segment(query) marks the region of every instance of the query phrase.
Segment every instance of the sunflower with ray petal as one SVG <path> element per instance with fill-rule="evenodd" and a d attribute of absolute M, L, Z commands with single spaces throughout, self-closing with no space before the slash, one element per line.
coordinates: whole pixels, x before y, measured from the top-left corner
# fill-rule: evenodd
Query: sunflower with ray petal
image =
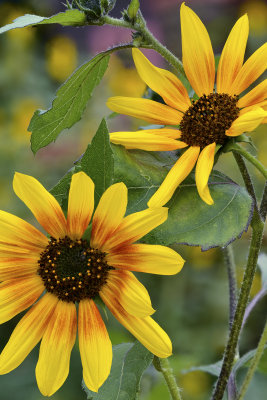
<path fill-rule="evenodd" d="M 4 323 L 29 307 L 31 307 L 17 325 L 0 356 L 0 374 L 5 374 L 19 366 L 41 339 L 39 358 L 36 368 L 36 377 L 39 388 L 43 395 L 50 396 L 60 388 L 68 376 L 70 357 L 76 338 L 77 326 L 84 381 L 89 389 L 97 391 L 109 375 L 112 361 L 112 346 L 104 323 L 94 300 L 99 296 L 119 322 L 123 325 L 151 352 L 160 357 L 168 357 L 172 352 L 172 346 L 169 337 L 150 316 L 154 313 L 148 292 L 130 270 L 157 274 L 170 275 L 179 272 L 185 261 L 172 249 L 159 245 L 133 244 L 139 239 L 167 219 L 168 208 L 147 209 L 124 217 L 127 205 L 127 188 L 122 182 L 111 186 L 103 193 L 92 219 L 94 207 L 94 183 L 85 173 L 80 172 L 73 175 L 70 186 L 67 219 L 55 198 L 33 177 L 16 173 L 13 184 L 15 193 L 30 209 L 40 224 L 49 233 L 49 238 L 27 222 L 7 212 L 0 211 L 0 323 Z M 91 240 L 82 237 L 92 218 Z M 76 304 L 78 304 L 78 322 L 77 319 Z"/>
<path fill-rule="evenodd" d="M 196 14 L 183 3 L 181 7 L 181 25 L 183 65 L 187 78 L 199 99 L 191 100 L 186 89 L 180 80 L 169 71 L 155 67 L 137 48 L 133 49 L 133 58 L 139 75 L 148 86 L 162 97 L 165 104 L 147 99 L 120 97 L 113 97 L 108 100 L 107 105 L 111 110 L 158 124 L 179 126 L 179 130 L 170 128 L 141 130 L 136 132 L 115 132 L 110 134 L 111 141 L 116 144 L 120 144 L 129 149 L 139 149 L 151 151 L 167 151 L 185 148 L 189 146 L 184 152 L 169 172 L 160 187 L 148 202 L 149 207 L 162 206 L 168 202 L 179 185 L 188 175 L 196 165 L 195 175 L 197 189 L 200 196 L 207 204 L 212 205 L 213 201 L 208 188 L 208 179 L 213 167 L 216 145 L 224 145 L 228 139 L 253 130 L 260 124 L 267 122 L 267 83 L 266 79 L 242 97 L 239 96 L 266 70 L 267 60 L 267 42 L 249 57 L 243 65 L 244 56 L 249 30 L 249 24 L 247 15 L 242 16 L 236 23 L 230 33 L 223 49 L 218 66 L 216 83 L 215 87 L 215 61 L 211 43 L 207 30 Z"/>

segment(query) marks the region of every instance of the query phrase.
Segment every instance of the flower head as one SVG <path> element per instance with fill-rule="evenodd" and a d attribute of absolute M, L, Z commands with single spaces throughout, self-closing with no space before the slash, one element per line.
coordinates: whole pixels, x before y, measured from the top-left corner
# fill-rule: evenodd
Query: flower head
<path fill-rule="evenodd" d="M 179 130 L 169 128 L 144 130 L 135 132 L 117 132 L 109 134 L 113 143 L 123 145 L 129 149 L 139 149 L 153 151 L 169 151 L 188 147 L 169 172 L 160 187 L 148 202 L 149 206 L 162 206 L 168 202 L 179 185 L 188 175 L 196 165 L 195 175 L 197 188 L 200 196 L 207 204 L 213 204 L 213 200 L 209 192 L 208 183 L 209 176 L 213 167 L 216 145 L 224 145 L 230 137 L 234 137 L 253 130 L 261 123 L 266 123 L 267 117 L 267 80 L 263 81 L 241 98 L 240 94 L 246 89 L 265 71 L 267 58 L 267 42 L 263 45 L 243 64 L 249 28 L 247 15 L 242 16 L 235 24 L 226 42 L 220 58 L 215 87 L 215 64 L 213 51 L 209 36 L 204 25 L 195 13 L 183 3 L 181 7 L 181 22 L 183 65 L 188 79 L 198 98 L 197 100 L 191 100 L 186 89 L 180 80 L 170 72 L 153 66 L 145 56 L 137 49 L 133 49 L 133 57 L 139 75 L 149 87 L 163 98 L 165 104 L 146 99 L 115 97 L 109 99 L 107 105 L 114 111 L 142 119 L 156 124 L 173 125 L 179 126 Z"/>
<path fill-rule="evenodd" d="M 104 192 L 92 218 L 94 207 L 94 183 L 85 173 L 79 172 L 72 177 L 69 195 L 67 219 L 57 201 L 37 180 L 30 176 L 16 173 L 14 179 L 14 191 L 18 196 L 30 209 L 40 224 L 50 236 L 46 236 L 34 227 L 23 220 L 4 211 L 0 211 L 0 323 L 4 323 L 27 308 L 31 307 L 17 325 L 0 356 L 0 374 L 8 373 L 19 365 L 41 339 L 39 358 L 36 369 L 36 377 L 39 388 L 43 395 L 50 396 L 58 390 L 68 376 L 70 356 L 76 339 L 77 324 L 84 381 L 91 390 L 97 391 L 109 374 L 112 360 L 112 346 L 104 323 L 94 300 L 99 296 L 118 320 L 142 343 L 153 353 L 161 357 L 167 357 L 172 353 L 172 347 L 169 337 L 150 316 L 154 313 L 148 293 L 145 288 L 130 271 L 137 271 L 167 275 L 179 272 L 185 261 L 174 251 L 164 246 L 140 244 L 132 244 L 167 219 L 167 208 L 148 209 L 124 217 L 127 204 L 127 188 L 122 182 L 111 186 Z M 83 238 L 84 233 L 92 219 L 91 240 Z M 77 319 L 76 304 L 78 304 L 78 322 Z"/>

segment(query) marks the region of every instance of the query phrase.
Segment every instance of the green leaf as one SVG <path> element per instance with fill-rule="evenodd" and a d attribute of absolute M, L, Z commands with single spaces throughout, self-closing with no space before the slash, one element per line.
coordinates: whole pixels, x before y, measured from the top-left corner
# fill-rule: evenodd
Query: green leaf
<path fill-rule="evenodd" d="M 192 174 L 181 184 L 168 204 L 169 210 L 168 220 L 142 239 L 147 243 L 160 243 L 164 245 L 170 245 L 176 243 L 201 246 L 203 250 L 218 246 L 223 247 L 242 235 L 248 227 L 252 214 L 252 200 L 246 190 L 238 185 L 226 176 L 215 170 L 210 177 L 209 186 L 215 205 L 210 206 L 203 202 L 199 196 L 196 187 L 194 175 Z M 123 181 L 129 189 L 129 198 L 128 213 L 139 211 L 147 207 L 147 202 L 162 182 L 169 170 L 177 159 L 176 152 L 148 152 L 137 150 L 126 151 L 122 146 L 112 146 L 115 158 L 115 182 Z"/>
<path fill-rule="evenodd" d="M 80 164 L 83 171 L 89 175 L 95 184 L 95 203 L 97 204 L 101 196 L 106 189 L 113 183 L 114 173 L 114 158 L 109 139 L 109 134 L 105 119 L 103 119 L 92 141 L 88 146 L 84 154 Z"/>
<path fill-rule="evenodd" d="M 84 13 L 78 10 L 66 10 L 65 12 L 59 13 L 50 17 L 43 17 L 35 15 L 27 14 L 23 16 L 17 18 L 10 24 L 4 26 L 0 28 L 0 34 L 12 29 L 21 28 L 29 26 L 44 24 L 50 24 L 57 23 L 66 26 L 73 25 L 71 26 L 84 25 L 86 22 L 86 17 Z"/>
<path fill-rule="evenodd" d="M 219 361 L 213 364 L 201 366 L 196 366 L 189 368 L 191 369 L 182 370 L 182 373 L 185 374 L 195 371 L 201 371 L 206 372 L 210 374 L 218 377 L 220 375 L 222 364 L 222 360 Z"/>
<path fill-rule="evenodd" d="M 66 173 L 63 177 L 50 191 L 50 192 L 57 200 L 60 204 L 62 206 L 67 204 L 68 196 L 69 189 L 72 176 L 75 171 L 75 167 L 73 167 L 70 171 Z"/>
<path fill-rule="evenodd" d="M 233 368 L 233 373 L 236 374 L 236 373 L 241 367 L 248 366 L 249 361 L 255 356 L 256 350 L 255 348 L 254 350 L 252 350 L 243 355 L 235 364 Z M 264 348 L 265 350 L 263 357 L 264 357 L 265 353 L 266 355 L 267 343 Z M 259 365 L 259 370 L 260 368 L 261 362 Z M 263 359 L 262 361 L 264 361 Z M 265 372 L 266 374 L 266 371 Z"/>
<path fill-rule="evenodd" d="M 87 395 L 87 399 L 92 400 L 136 400 L 139 391 L 140 381 L 144 371 L 152 363 L 153 355 L 138 342 L 133 344 L 129 343 L 124 343 L 113 347 L 113 358 L 111 372 L 108 378 L 100 388 L 98 393 L 92 392 L 84 386 Z"/>
<path fill-rule="evenodd" d="M 46 111 L 37 110 L 33 116 L 28 129 L 32 133 L 31 140 L 31 147 L 34 154 L 41 148 L 56 140 L 62 130 L 72 127 L 76 122 L 80 120 L 86 105 L 91 96 L 94 89 L 100 82 L 108 66 L 109 56 L 108 52 L 104 52 L 99 54 L 91 60 L 83 65 L 73 73 L 69 79 L 61 86 L 57 93 L 57 96 L 54 100 L 51 108 Z"/>

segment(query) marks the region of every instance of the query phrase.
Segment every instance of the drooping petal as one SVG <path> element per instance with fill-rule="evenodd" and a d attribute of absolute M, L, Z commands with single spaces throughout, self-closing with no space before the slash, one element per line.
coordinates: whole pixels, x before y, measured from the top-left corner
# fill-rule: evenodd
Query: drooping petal
<path fill-rule="evenodd" d="M 149 207 L 157 207 L 165 205 L 171 198 L 177 188 L 180 184 L 189 174 L 194 167 L 198 157 L 200 151 L 200 147 L 190 147 L 177 161 L 171 169 L 165 178 L 163 182 L 159 188 L 150 199 L 147 203 Z"/>
<path fill-rule="evenodd" d="M 58 301 L 57 297 L 48 293 L 47 293 L 30 309 L 17 325 L 12 334 L 7 344 L 0 355 L 0 374 L 4 374 L 8 373 L 19 366 L 41 339 L 46 328 L 48 322 L 55 308 Z"/>
<path fill-rule="evenodd" d="M 107 102 L 107 106 L 113 111 L 118 113 L 127 115 L 157 124 L 170 125 L 178 125 L 183 117 L 182 113 L 168 106 L 149 99 L 144 99 L 125 97 L 117 96 L 109 98 Z"/>
<path fill-rule="evenodd" d="M 132 273 L 128 271 L 118 270 L 113 270 L 109 272 L 107 284 L 116 297 L 118 301 L 126 311 L 128 313 L 137 317 L 145 317 L 153 314 L 155 311 L 152 307 L 150 297 L 146 289 L 136 277 Z"/>
<path fill-rule="evenodd" d="M 254 105 L 258 105 L 267 98 L 267 79 L 263 81 L 250 91 L 244 96 L 240 98 L 237 104 L 238 107 L 241 108 L 250 106 Z"/>
<path fill-rule="evenodd" d="M 110 238 L 112 234 L 122 221 L 126 211 L 128 199 L 128 192 L 127 188 L 124 183 L 120 182 L 109 187 L 104 193 L 100 199 L 93 218 L 92 228 L 91 235 L 91 246 L 97 248 L 101 249 L 105 242 Z"/>
<path fill-rule="evenodd" d="M 42 280 L 39 275 L 34 275 L 26 278 L 15 279 L 8 281 L 2 282 L 0 285 L 0 324 L 1 324 L 9 320 L 19 313 L 31 306 L 41 295 L 45 288 Z"/>
<path fill-rule="evenodd" d="M 145 130 L 133 132 L 120 132 L 110 133 L 110 141 L 115 144 L 119 144 L 123 146 L 128 149 L 138 149 L 150 151 L 169 151 L 178 149 L 186 147 L 187 145 L 186 143 L 167 137 L 163 135 L 155 134 L 150 133 Z"/>
<path fill-rule="evenodd" d="M 72 239 L 76 239 L 81 238 L 87 227 L 91 219 L 94 208 L 94 184 L 90 177 L 82 171 L 73 175 L 70 187 L 68 205 L 68 209 L 67 224 L 68 234 Z"/>
<path fill-rule="evenodd" d="M 20 278 L 25 277 L 29 277 L 35 275 L 37 272 L 38 265 L 38 261 L 39 257 L 18 257 L 14 256 L 12 257 L 0 257 L 0 281 L 11 280 Z"/>
<path fill-rule="evenodd" d="M 209 94 L 213 92 L 215 77 L 215 66 L 214 55 L 210 39 L 207 31 L 204 25 L 196 14 L 188 7 L 183 3 L 180 10 L 181 20 L 182 49 L 183 59 L 183 64 L 187 77 L 196 93 L 200 96 L 204 94 Z"/>
<path fill-rule="evenodd" d="M 30 224 L 18 217 L 4 211 L 0 211 L 0 241 L 9 244 L 31 251 L 31 253 L 39 253 L 48 245 L 48 240 L 45 235 L 38 230 Z"/>
<path fill-rule="evenodd" d="M 103 247 L 103 251 L 109 252 L 112 248 L 126 246 L 124 245 L 130 244 L 138 240 L 159 225 L 166 221 L 168 214 L 168 209 L 161 207 L 159 208 L 147 209 L 142 211 L 131 214 L 124 218 L 121 223 L 116 230 L 111 236 L 105 243 Z"/>
<path fill-rule="evenodd" d="M 241 69 L 237 75 L 232 85 L 228 94 L 232 95 L 234 94 L 238 95 L 251 85 L 266 69 L 267 65 L 267 43 L 265 43 L 250 56 Z"/>
<path fill-rule="evenodd" d="M 184 86 L 181 82 L 175 75 L 168 71 L 169 73 L 168 78 L 167 77 L 164 70 L 160 68 L 155 67 L 143 54 L 139 49 L 135 48 L 132 51 L 133 59 L 139 75 L 144 82 L 154 91 L 160 95 L 164 100 L 166 104 L 181 111 L 185 111 L 191 104 L 188 94 Z M 171 75 L 171 79 L 168 79 L 169 75 Z"/>
<path fill-rule="evenodd" d="M 32 212 L 37 220 L 50 235 L 56 238 L 63 237 L 67 234 L 66 224 L 66 220 L 62 210 L 58 202 L 36 179 L 30 176 L 18 173 L 16 173 L 13 182 L 13 187 L 16 194 L 26 205 Z"/>
<path fill-rule="evenodd" d="M 224 46 L 220 59 L 218 67 L 217 76 L 217 93 L 227 93 L 231 90 L 231 86 L 235 79 L 242 66 L 248 37 L 249 29 L 249 25 L 248 16 L 245 14 L 237 21 L 232 29 Z"/>
<path fill-rule="evenodd" d="M 226 135 L 229 136 L 233 137 L 238 136 L 245 132 L 250 132 L 257 128 L 263 121 L 267 116 L 267 111 L 266 111 L 259 107 L 256 108 L 251 111 L 248 111 L 248 112 L 241 115 L 235 120 L 229 130 L 226 131 Z"/>
<path fill-rule="evenodd" d="M 210 194 L 208 186 L 208 181 L 212 168 L 213 168 L 216 143 L 212 143 L 205 147 L 201 152 L 198 158 L 195 175 L 197 189 L 200 196 L 203 201 L 210 205 L 215 204 Z"/>
<path fill-rule="evenodd" d="M 79 346 L 83 369 L 83 378 L 86 385 L 90 390 L 97 392 L 99 388 L 107 378 L 110 372 L 112 361 L 112 345 L 107 331 L 105 325 L 97 308 L 93 301 L 93 300 L 86 299 L 79 302 L 78 321 Z"/>
<path fill-rule="evenodd" d="M 101 289 L 100 296 L 109 309 L 118 321 L 136 337 L 148 350 L 157 356 L 163 358 L 169 357 L 172 353 L 172 345 L 170 339 L 166 333 L 151 317 L 139 318 L 132 315 L 128 314 L 118 301 L 116 297 L 112 292 L 107 285 Z"/>
<path fill-rule="evenodd" d="M 69 370 L 70 355 L 76 339 L 77 323 L 76 307 L 74 303 L 70 302 L 59 301 L 49 321 L 43 336 L 40 348 L 39 357 L 36 369 L 36 379 L 40 392 L 45 396 L 50 396 L 56 392 L 62 385 L 68 376 Z"/>
<path fill-rule="evenodd" d="M 129 270 L 148 273 L 164 275 L 170 275 L 178 273 L 183 268 L 184 261 L 180 255 L 175 251 L 165 246 L 158 245 L 138 244 L 133 244 L 120 248 L 117 252 L 115 251 L 107 254 L 106 258 L 108 264 L 121 269 Z"/>

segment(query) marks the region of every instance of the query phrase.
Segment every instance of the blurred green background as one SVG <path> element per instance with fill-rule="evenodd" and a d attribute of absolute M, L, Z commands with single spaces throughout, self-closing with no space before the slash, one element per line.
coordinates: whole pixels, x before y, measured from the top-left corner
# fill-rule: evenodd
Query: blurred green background
<path fill-rule="evenodd" d="M 130 31 L 111 27 L 66 28 L 51 25 L 10 31 L 0 37 L 1 60 L 0 69 L 0 208 L 35 223 L 29 211 L 15 196 L 12 190 L 12 180 L 14 171 L 30 174 L 36 177 L 49 189 L 55 184 L 85 150 L 103 117 L 108 115 L 109 111 L 105 105 L 107 98 L 112 95 L 141 96 L 145 88 L 133 67 L 130 50 L 113 55 L 106 75 L 95 91 L 82 120 L 69 131 L 65 131 L 56 142 L 41 150 L 34 157 L 30 149 L 30 134 L 27 129 L 31 116 L 37 108 L 48 109 L 57 89 L 77 66 L 109 46 L 130 40 Z M 220 248 L 202 252 L 196 247 L 177 246 L 177 249 L 187 261 L 181 273 L 172 277 L 165 277 L 141 275 L 139 277 L 149 290 L 156 313 L 154 317 L 168 333 L 173 341 L 174 351 L 171 361 L 179 384 L 183 389 L 184 400 L 208 400 L 215 378 L 201 371 L 186 373 L 182 371 L 194 366 L 212 363 L 221 359 L 228 331 L 228 296 L 227 275 Z M 250 34 L 247 49 L 247 57 L 267 40 L 267 0 L 246 1 L 222 0 L 191 1 L 187 2 L 202 19 L 210 33 L 215 53 L 219 53 L 232 26 L 238 17 L 247 11 L 250 21 Z M 179 0 L 140 0 L 141 8 L 150 28 L 156 36 L 176 54 L 181 57 L 179 14 Z M 35 381 L 34 370 L 38 355 L 37 347 L 16 370 L 9 374 L 0 377 L 0 400 L 42 400 Z M 5 25 L 17 17 L 26 13 L 48 16 L 64 9 L 60 1 L 17 0 L 19 1 L 0 1 L 0 26 Z M 64 386 L 53 396 L 52 400 L 74 400 L 87 398 L 81 388 L 82 372 L 77 344 L 71 358 L 70 374 Z M 257 306 L 246 327 L 241 342 L 241 354 L 256 347 L 265 320 L 267 300 L 263 299 Z M 141 400 L 157 400 L 168 399 L 168 393 L 159 374 L 151 367 L 143 376 Z M 241 280 L 249 242 L 250 232 L 243 234 L 242 239 L 234 243 L 239 281 Z M 247 395 L 246 400 L 262 400 L 267 388 L 265 375 L 257 373 Z M 131 335 L 110 316 L 107 323 L 113 344 L 132 340 Z M 264 164 L 267 147 L 266 124 L 253 133 L 253 138 L 258 150 L 258 157 Z M 216 168 L 243 184 L 233 162 L 231 154 L 222 156 Z M 108 122 L 111 130 L 134 129 L 138 127 L 139 121 L 125 117 L 117 117 Z M 0 326 L 0 350 L 4 346 L 21 315 Z M 167 67 L 163 59 L 149 50 L 146 55 L 158 66 Z M 256 182 L 256 189 L 259 196 L 264 182 L 260 175 L 250 168 Z M 120 11 L 130 2 L 118 0 L 112 16 L 120 16 Z M 260 290 L 261 280 L 259 271 L 255 277 L 251 297 Z M 267 243 L 265 235 L 264 243 L 265 251 Z"/>

